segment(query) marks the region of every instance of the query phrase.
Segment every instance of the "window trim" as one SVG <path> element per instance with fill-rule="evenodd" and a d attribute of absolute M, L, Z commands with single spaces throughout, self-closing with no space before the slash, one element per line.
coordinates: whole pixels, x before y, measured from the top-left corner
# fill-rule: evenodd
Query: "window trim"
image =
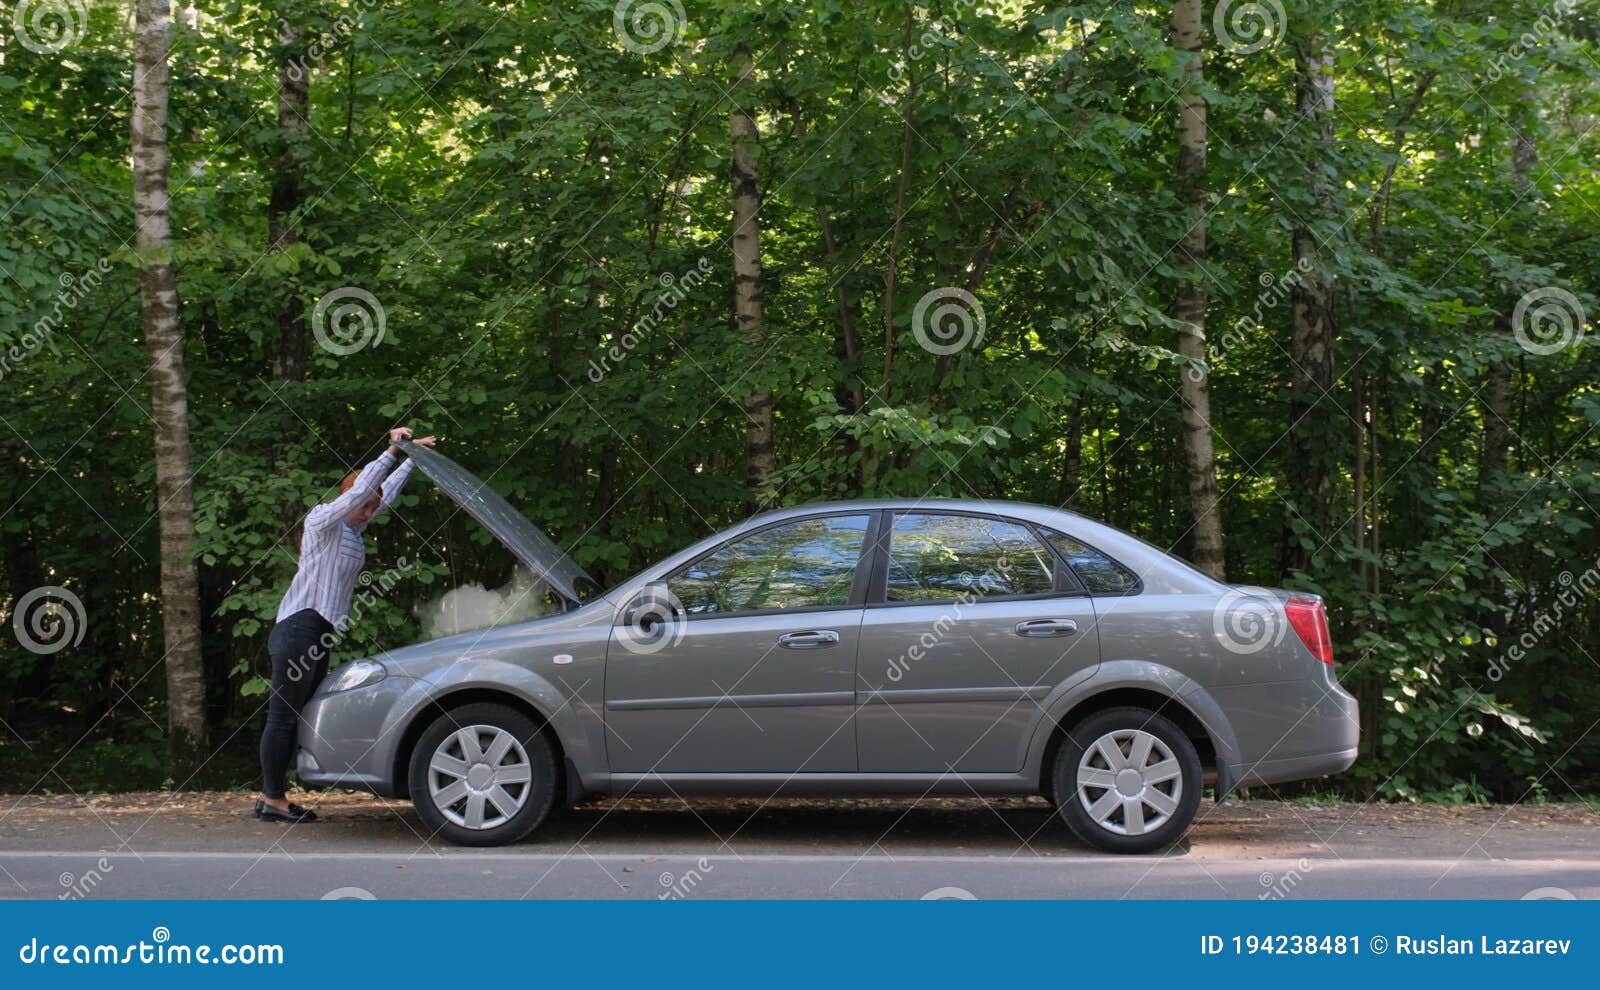
<path fill-rule="evenodd" d="M 686 613 L 681 617 L 686 621 L 696 621 L 787 614 L 802 614 L 862 608 L 870 578 L 863 566 L 872 554 L 882 513 L 873 509 L 853 510 L 831 509 L 790 517 L 736 533 L 652 583 L 668 584 L 675 578 L 684 574 L 697 563 L 735 543 L 775 528 L 816 519 L 865 516 L 867 520 L 863 541 L 853 568 L 852 582 L 846 602 L 838 604 L 800 606 L 789 608 L 769 608 L 722 612 Z"/>
<path fill-rule="evenodd" d="M 1019 594 L 982 596 L 973 600 L 972 605 L 1063 598 L 1089 597 L 1089 593 L 1078 577 L 1044 535 L 1040 527 L 1028 520 L 992 512 L 938 507 L 891 507 L 879 510 L 880 518 L 876 544 L 873 548 L 872 578 L 863 607 L 869 609 L 950 605 L 962 600 L 957 597 L 911 601 L 891 601 L 887 599 L 887 574 L 890 560 L 889 549 L 894 516 L 911 514 L 957 516 L 985 519 L 1020 526 L 1044 547 L 1056 564 L 1053 575 L 1054 587 L 1050 591 Z"/>
<path fill-rule="evenodd" d="M 1063 568 L 1071 572 L 1085 594 L 1095 598 L 1109 598 L 1132 597 L 1140 594 L 1146 589 L 1143 577 L 1112 554 L 1108 553 L 1091 543 L 1063 530 L 1041 525 L 1037 528 L 1045 544 L 1057 558 Z M 1135 579 L 1135 585 L 1132 589 L 1116 592 L 1092 592 L 1067 559 L 1065 555 L 1048 536 L 1056 534 L 1079 543 L 1090 550 L 1101 555 Z"/>

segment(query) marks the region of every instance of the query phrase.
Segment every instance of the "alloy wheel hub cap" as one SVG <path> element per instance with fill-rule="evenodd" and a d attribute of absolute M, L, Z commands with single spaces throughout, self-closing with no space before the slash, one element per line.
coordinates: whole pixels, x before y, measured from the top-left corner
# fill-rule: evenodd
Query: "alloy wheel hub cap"
<path fill-rule="evenodd" d="M 431 757 L 427 775 L 428 792 L 434 806 L 448 822 L 467 829 L 484 830 L 504 825 L 524 807 L 532 790 L 532 769 L 526 751 L 514 734 L 497 726 L 473 725 L 460 728 L 440 742 Z"/>
<path fill-rule="evenodd" d="M 1176 812 L 1183 796 L 1182 770 L 1171 748 L 1155 735 L 1142 729 L 1120 729 L 1104 734 L 1085 749 L 1077 769 L 1077 798 L 1092 821 L 1113 834 L 1137 836 L 1162 828 Z"/>

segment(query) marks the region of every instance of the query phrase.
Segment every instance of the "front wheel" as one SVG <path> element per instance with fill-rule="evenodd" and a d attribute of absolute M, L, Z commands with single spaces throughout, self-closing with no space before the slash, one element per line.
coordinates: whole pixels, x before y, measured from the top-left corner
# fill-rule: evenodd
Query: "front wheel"
<path fill-rule="evenodd" d="M 1076 836 L 1097 848 L 1116 853 L 1142 853 L 1160 849 L 1180 839 L 1194 819 L 1201 798 L 1202 770 L 1197 750 L 1185 733 L 1167 718 L 1144 708 L 1122 707 L 1095 713 L 1070 728 L 1058 751 L 1053 772 L 1058 811 Z"/>
<path fill-rule="evenodd" d="M 447 711 L 423 732 L 413 753 L 409 774 L 410 795 L 421 819 L 430 830 L 459 845 L 488 846 L 512 843 L 526 836 L 544 820 L 553 805 L 558 774 L 554 750 L 544 732 L 525 714 L 501 704 L 479 703 Z"/>

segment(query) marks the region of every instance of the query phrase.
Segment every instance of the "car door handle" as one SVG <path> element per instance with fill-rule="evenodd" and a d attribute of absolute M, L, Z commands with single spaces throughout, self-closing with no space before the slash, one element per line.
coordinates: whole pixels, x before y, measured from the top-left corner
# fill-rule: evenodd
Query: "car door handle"
<path fill-rule="evenodd" d="M 1017 635 L 1027 637 L 1049 637 L 1069 635 L 1076 632 L 1078 628 L 1077 621 L 1070 619 L 1055 618 L 1047 619 L 1026 620 L 1016 624 L 1015 631 Z"/>
<path fill-rule="evenodd" d="M 816 649 L 836 645 L 840 640 L 840 634 L 831 630 L 811 630 L 802 632 L 794 632 L 781 635 L 778 639 L 779 646 L 790 649 Z"/>

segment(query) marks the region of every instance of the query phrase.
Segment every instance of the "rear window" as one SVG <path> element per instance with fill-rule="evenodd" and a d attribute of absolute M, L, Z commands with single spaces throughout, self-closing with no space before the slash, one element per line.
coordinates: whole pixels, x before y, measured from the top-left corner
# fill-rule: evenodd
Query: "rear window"
<path fill-rule="evenodd" d="M 1138 590 L 1141 582 L 1133 572 L 1111 558 L 1071 537 L 1057 532 L 1048 532 L 1047 537 L 1053 546 L 1062 554 L 1086 589 L 1092 594 L 1128 594 Z"/>

